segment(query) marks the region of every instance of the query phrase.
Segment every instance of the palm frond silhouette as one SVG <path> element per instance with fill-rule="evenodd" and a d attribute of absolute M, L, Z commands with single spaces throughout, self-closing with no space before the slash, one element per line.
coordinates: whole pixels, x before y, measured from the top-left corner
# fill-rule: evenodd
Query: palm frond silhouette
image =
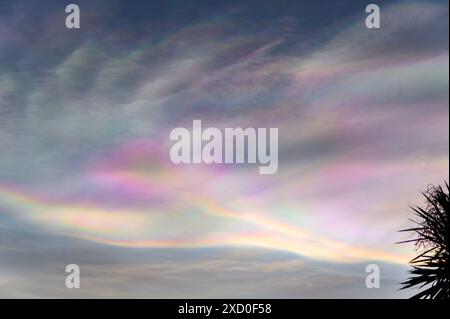
<path fill-rule="evenodd" d="M 449 185 L 445 181 L 445 189 L 441 186 L 430 186 L 427 191 L 422 193 L 425 196 L 426 204 L 423 208 L 418 206 L 411 206 L 416 218 L 410 220 L 415 224 L 414 227 L 402 230 L 402 232 L 412 232 L 415 238 L 401 242 L 402 243 L 414 243 L 417 251 L 418 255 L 410 261 L 412 268 L 410 271 L 411 277 L 402 284 L 404 289 L 414 287 L 422 290 L 411 298 L 416 299 L 449 299 L 449 280 L 450 274 L 449 261 Z"/>

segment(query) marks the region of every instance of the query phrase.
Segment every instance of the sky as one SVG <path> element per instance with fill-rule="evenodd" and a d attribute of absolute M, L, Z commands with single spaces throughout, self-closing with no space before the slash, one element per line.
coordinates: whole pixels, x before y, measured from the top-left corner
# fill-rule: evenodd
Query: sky
<path fill-rule="evenodd" d="M 411 205 L 424 203 L 420 193 L 430 184 L 442 183 L 449 178 L 449 50 L 448 46 L 449 14 L 447 1 L 376 1 L 381 9 L 381 29 L 369 29 L 364 25 L 366 1 L 188 1 L 76 1 L 81 10 L 81 29 L 66 29 L 65 1 L 0 1 L 0 298 L 405 298 L 415 292 L 397 291 L 407 275 L 408 261 L 416 255 L 412 246 L 394 244 L 409 237 L 397 231 L 410 225 Z M 276 175 L 260 175 L 254 164 L 174 164 L 169 160 L 171 129 L 192 126 L 193 119 L 201 119 L 204 127 L 277 127 L 279 131 L 279 163 Z M 64 284 L 66 264 L 80 265 L 81 289 L 67 289 Z M 381 267 L 381 288 L 367 289 L 365 266 L 374 263 Z"/>

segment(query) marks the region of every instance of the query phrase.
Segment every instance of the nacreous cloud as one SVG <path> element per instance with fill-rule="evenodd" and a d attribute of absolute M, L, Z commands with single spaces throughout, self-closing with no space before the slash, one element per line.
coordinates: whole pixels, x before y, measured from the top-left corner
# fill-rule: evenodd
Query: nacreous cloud
<path fill-rule="evenodd" d="M 408 2 L 383 7 L 383 29 L 375 32 L 361 26 L 362 16 L 348 18 L 337 33 L 334 26 L 320 28 L 325 37 L 312 42 L 310 33 L 294 26 L 277 31 L 264 32 L 227 12 L 208 20 L 195 21 L 158 36 L 138 37 L 131 31 L 109 32 L 87 18 L 91 34 L 81 33 L 59 52 L 44 34 L 30 41 L 19 25 L 24 18 L 17 14 L 0 22 L 0 154 L 0 213 L 14 221 L 9 227 L 30 227 L 46 233 L 80 238 L 123 247 L 166 247 L 189 248 L 225 246 L 253 246 L 287 251 L 315 259 L 341 262 L 369 260 L 403 262 L 409 259 L 410 251 L 392 244 L 402 239 L 397 233 L 407 220 L 408 204 L 419 199 L 419 191 L 431 183 L 440 183 L 448 174 L 448 6 L 426 1 Z M 279 170 L 272 176 L 259 176 L 253 167 L 225 165 L 173 165 L 169 158 L 169 132 L 175 127 L 192 125 L 192 119 L 200 119 L 207 125 L 218 127 L 279 127 Z M 49 31 L 60 45 L 68 36 Z M 55 18 L 51 16 L 42 23 L 43 28 Z M 16 53 L 14 48 L 30 49 Z"/>

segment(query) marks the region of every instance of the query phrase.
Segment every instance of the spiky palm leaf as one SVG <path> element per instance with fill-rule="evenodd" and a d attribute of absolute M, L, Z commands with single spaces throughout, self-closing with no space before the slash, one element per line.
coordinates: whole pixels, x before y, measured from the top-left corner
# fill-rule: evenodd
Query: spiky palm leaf
<path fill-rule="evenodd" d="M 403 287 L 401 289 L 416 287 L 423 290 L 411 298 L 424 299 L 449 299 L 449 280 L 450 274 L 449 261 L 449 184 L 445 182 L 446 190 L 439 186 L 431 186 L 424 194 L 427 205 L 423 208 L 417 206 L 411 207 L 418 218 L 414 220 L 410 219 L 416 226 L 402 231 L 404 232 L 413 232 L 416 238 L 409 240 L 401 242 L 406 243 L 411 242 L 415 244 L 418 254 L 415 258 L 409 261 L 413 268 L 410 272 L 413 275 L 406 281 L 402 283 Z"/>

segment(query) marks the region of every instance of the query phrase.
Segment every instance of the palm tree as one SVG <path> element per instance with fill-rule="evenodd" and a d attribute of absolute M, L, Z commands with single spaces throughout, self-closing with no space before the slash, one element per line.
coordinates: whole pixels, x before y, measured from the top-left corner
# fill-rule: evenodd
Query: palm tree
<path fill-rule="evenodd" d="M 414 236 L 412 240 L 403 241 L 402 243 L 410 242 L 414 243 L 418 255 L 409 262 L 413 269 L 409 271 L 412 276 L 402 284 L 404 289 L 415 287 L 422 290 L 411 298 L 416 299 L 449 299 L 449 280 L 450 274 L 449 261 L 449 185 L 445 181 L 445 188 L 439 186 L 430 186 L 428 190 L 422 193 L 426 199 L 426 204 L 423 208 L 418 206 L 411 206 L 417 219 L 409 219 L 415 224 L 414 227 L 403 230 L 405 232 L 412 232 Z"/>

